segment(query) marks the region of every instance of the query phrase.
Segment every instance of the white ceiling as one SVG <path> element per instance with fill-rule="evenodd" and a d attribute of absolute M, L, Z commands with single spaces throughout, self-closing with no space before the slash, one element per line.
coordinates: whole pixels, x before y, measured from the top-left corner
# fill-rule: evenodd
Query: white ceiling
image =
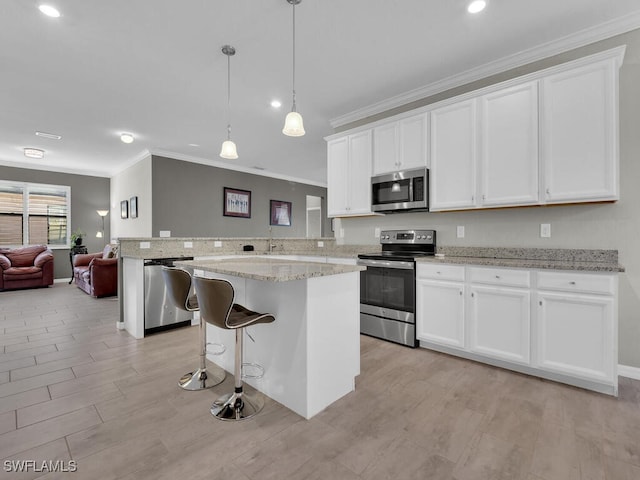
<path fill-rule="evenodd" d="M 238 52 L 231 60 L 232 86 L 232 132 L 240 158 L 226 162 L 244 170 L 262 166 L 266 173 L 322 184 L 326 183 L 326 149 L 323 137 L 333 133 L 330 120 L 402 94 L 510 57 L 541 50 L 539 46 L 570 36 L 579 40 L 608 31 L 612 25 L 626 30 L 640 26 L 639 0 L 489 0 L 486 10 L 476 16 L 466 13 L 467 0 L 306 0 L 296 7 L 297 90 L 298 110 L 303 116 L 307 135 L 295 139 L 281 134 L 284 118 L 291 105 L 292 7 L 284 0 L 46 0 L 63 12 L 58 20 L 40 14 L 37 0 L 1 0 L 0 7 L 0 164 L 105 176 L 116 174 L 148 151 L 219 164 L 219 148 L 226 135 L 227 60 L 220 50 L 223 44 L 232 44 Z M 25 159 L 22 147 L 36 147 L 47 151 L 44 160 Z M 128 146 L 119 141 L 120 132 L 133 132 L 137 140 Z M 35 137 L 35 130 L 63 135 L 59 141 Z M 279 112 L 268 105 L 275 97 L 284 103 Z"/>

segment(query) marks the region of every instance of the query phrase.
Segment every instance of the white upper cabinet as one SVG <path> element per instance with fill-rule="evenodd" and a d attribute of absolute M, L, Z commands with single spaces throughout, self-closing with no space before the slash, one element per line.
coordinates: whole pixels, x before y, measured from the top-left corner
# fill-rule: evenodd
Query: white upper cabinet
<path fill-rule="evenodd" d="M 328 216 L 371 215 L 371 159 L 372 141 L 371 130 L 367 130 L 328 141 L 328 172 L 327 176 L 328 190 Z"/>
<path fill-rule="evenodd" d="M 539 179 L 538 174 L 538 89 L 537 82 L 531 82 L 504 89 L 482 96 L 481 101 L 481 191 L 480 206 L 498 206 L 534 204 L 538 202 Z"/>
<path fill-rule="evenodd" d="M 423 167 L 427 167 L 427 125 L 428 113 L 418 115 L 375 127 L 373 133 L 374 144 L 373 153 L 373 176 L 386 173 Z"/>
<path fill-rule="evenodd" d="M 477 133 L 476 98 L 436 109 L 431 112 L 430 165 L 430 210 L 435 211 L 439 210 L 460 209 L 474 207 L 476 203 L 476 173 Z"/>
<path fill-rule="evenodd" d="M 617 97 L 618 59 L 614 58 L 550 76 L 542 79 L 542 147 L 544 163 L 544 200 L 548 203 L 607 200 L 618 200 L 618 112 Z"/>

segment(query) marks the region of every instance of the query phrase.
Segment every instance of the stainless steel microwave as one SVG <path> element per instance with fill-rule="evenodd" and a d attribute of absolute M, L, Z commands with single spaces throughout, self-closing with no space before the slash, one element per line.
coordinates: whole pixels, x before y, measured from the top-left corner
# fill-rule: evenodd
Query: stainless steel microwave
<path fill-rule="evenodd" d="M 427 211 L 429 206 L 429 170 L 425 168 L 402 171 L 372 177 L 371 181 L 372 203 L 372 211 L 377 212 L 383 212 L 387 213 L 416 210 Z"/>

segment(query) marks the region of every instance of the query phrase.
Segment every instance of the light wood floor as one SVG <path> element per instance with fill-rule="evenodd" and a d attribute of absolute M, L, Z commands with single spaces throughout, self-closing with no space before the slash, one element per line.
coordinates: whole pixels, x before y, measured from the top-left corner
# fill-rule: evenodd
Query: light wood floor
<path fill-rule="evenodd" d="M 76 473 L 7 473 L 0 467 L 0 478 L 125 479 L 347 480 L 356 479 L 563 480 L 589 479 L 640 480 L 640 383 L 622 378 L 619 399 L 605 396 L 420 349 L 413 350 L 362 336 L 362 371 L 354 391 L 308 422 L 270 399 L 260 417 L 239 423 L 216 422 L 207 411 L 214 398 L 231 390 L 231 376 L 220 386 L 202 392 L 185 392 L 175 385 L 179 377 L 197 365 L 197 328 L 187 328 L 136 340 L 114 327 L 118 314 L 117 299 L 92 299 L 72 285 L 57 284 L 47 289 L 0 293 L 0 459 L 77 462 Z"/>

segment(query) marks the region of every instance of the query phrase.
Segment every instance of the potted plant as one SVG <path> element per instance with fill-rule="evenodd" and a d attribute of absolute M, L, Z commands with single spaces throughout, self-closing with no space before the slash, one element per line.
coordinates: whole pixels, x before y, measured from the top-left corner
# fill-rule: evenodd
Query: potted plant
<path fill-rule="evenodd" d="M 71 243 L 76 245 L 78 246 L 82 244 L 83 238 L 85 234 L 81 229 L 76 229 L 71 235 Z"/>

